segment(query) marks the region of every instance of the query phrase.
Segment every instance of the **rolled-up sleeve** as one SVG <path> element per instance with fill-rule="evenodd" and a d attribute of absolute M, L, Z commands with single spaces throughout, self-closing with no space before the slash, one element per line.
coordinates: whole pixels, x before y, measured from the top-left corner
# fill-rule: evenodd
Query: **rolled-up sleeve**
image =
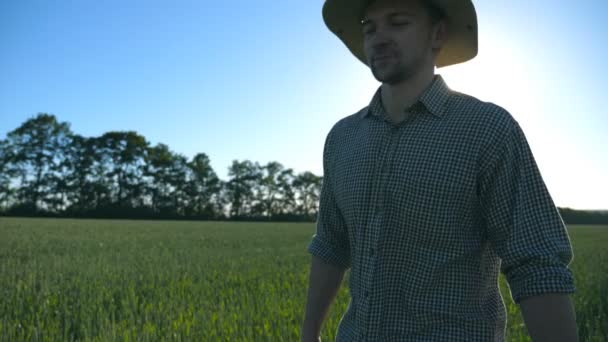
<path fill-rule="evenodd" d="M 548 293 L 574 293 L 576 289 L 572 272 L 568 267 L 573 258 L 571 243 L 564 223 L 545 185 L 524 134 L 517 122 L 513 122 L 486 152 L 485 163 L 481 163 L 478 193 L 483 214 L 485 219 L 487 236 L 497 254 L 501 259 L 501 271 L 507 278 L 513 299 L 518 305 L 522 299 Z"/>
<path fill-rule="evenodd" d="M 332 148 L 332 128 L 325 141 L 323 156 L 323 166 L 324 172 L 319 207 L 319 212 L 316 227 L 316 234 L 314 234 L 312 240 L 308 246 L 308 251 L 313 255 L 318 257 L 325 262 L 343 269 L 349 268 L 351 264 L 350 246 L 348 238 L 348 231 L 335 199 L 332 183 L 332 174 L 331 165 L 333 157 Z"/>

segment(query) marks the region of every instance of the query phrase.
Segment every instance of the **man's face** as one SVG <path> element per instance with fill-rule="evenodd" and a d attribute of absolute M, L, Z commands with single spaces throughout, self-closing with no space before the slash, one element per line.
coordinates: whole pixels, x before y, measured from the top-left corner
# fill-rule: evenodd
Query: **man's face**
<path fill-rule="evenodd" d="M 437 30 L 439 26 L 432 23 L 429 13 L 419 0 L 379 0 L 372 3 L 365 11 L 362 24 L 362 29 L 364 37 L 364 47 L 368 63 L 375 78 L 382 83 L 395 84 L 408 79 L 418 71 L 422 66 L 434 64 L 434 58 L 433 49 L 439 47 Z"/>

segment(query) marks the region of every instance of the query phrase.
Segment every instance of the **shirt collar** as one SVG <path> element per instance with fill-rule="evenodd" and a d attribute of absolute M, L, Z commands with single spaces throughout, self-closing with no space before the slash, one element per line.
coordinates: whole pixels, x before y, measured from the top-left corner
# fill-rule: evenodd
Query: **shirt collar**
<path fill-rule="evenodd" d="M 441 75 L 436 75 L 431 83 L 423 92 L 411 108 L 421 105 L 430 113 L 440 118 L 445 115 L 445 105 L 449 97 L 451 91 L 443 79 Z M 372 99 L 368 107 L 368 110 L 364 110 L 360 113 L 362 118 L 370 114 L 380 117 L 385 116 L 384 108 L 382 104 L 381 95 L 381 88 L 379 87 Z"/>

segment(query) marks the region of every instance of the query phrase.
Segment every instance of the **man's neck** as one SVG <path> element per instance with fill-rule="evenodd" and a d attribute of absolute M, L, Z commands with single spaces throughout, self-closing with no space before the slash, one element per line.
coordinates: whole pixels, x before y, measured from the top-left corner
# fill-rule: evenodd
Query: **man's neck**
<path fill-rule="evenodd" d="M 381 97 L 384 108 L 392 122 L 399 123 L 407 118 L 407 114 L 405 110 L 416 102 L 419 97 L 431 83 L 434 77 L 434 70 L 427 72 L 422 72 L 418 73 L 411 78 L 399 84 L 391 84 L 383 83 L 381 87 Z"/>

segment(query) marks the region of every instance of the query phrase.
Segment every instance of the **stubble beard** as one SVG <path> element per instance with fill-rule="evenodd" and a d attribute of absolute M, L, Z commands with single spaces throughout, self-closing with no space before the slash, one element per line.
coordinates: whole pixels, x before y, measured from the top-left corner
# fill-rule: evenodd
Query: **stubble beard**
<path fill-rule="evenodd" d="M 384 68 L 379 68 L 373 65 L 372 65 L 371 69 L 372 73 L 376 80 L 382 83 L 393 85 L 400 83 L 409 78 L 409 74 L 405 68 L 400 67 L 396 66 L 389 69 L 381 70 Z"/>
<path fill-rule="evenodd" d="M 398 84 L 403 82 L 411 78 L 415 73 L 415 65 L 405 65 L 400 61 L 399 61 L 391 65 L 379 66 L 374 65 L 374 63 L 371 63 L 371 69 L 372 73 L 376 80 L 382 83 L 392 85 Z"/>
<path fill-rule="evenodd" d="M 413 78 L 424 68 L 425 62 L 424 56 L 420 55 L 413 58 L 406 58 L 402 55 L 396 53 L 395 58 L 391 64 L 381 65 L 376 65 L 372 62 L 370 64 L 370 68 L 375 79 L 384 84 L 393 85 L 399 84 Z"/>

